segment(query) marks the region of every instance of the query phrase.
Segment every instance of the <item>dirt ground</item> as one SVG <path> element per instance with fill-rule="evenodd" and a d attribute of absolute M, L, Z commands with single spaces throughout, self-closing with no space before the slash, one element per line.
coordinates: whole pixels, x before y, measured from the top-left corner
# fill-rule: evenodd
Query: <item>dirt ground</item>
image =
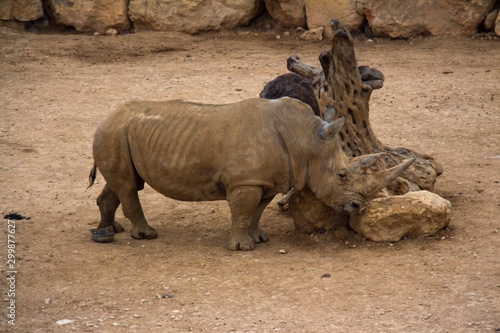
<path fill-rule="evenodd" d="M 297 32 L 242 30 L 193 36 L 173 33 L 139 33 L 114 37 L 66 34 L 37 34 L 15 32 L 0 28 L 0 214 L 16 212 L 31 219 L 16 221 L 15 299 L 9 296 L 8 266 L 2 264 L 1 332 L 482 332 L 500 332 L 500 41 L 436 37 L 412 40 L 370 40 L 357 36 L 355 46 L 359 63 L 377 68 L 386 75 L 385 87 L 372 93 L 370 122 L 380 141 L 392 147 L 405 147 L 433 155 L 444 167 L 444 174 L 437 180 L 435 192 L 452 202 L 452 225 L 434 237 L 405 239 L 395 244 L 370 242 L 352 233 L 341 238 L 324 234 L 317 240 L 295 232 L 291 217 L 279 211 L 275 201 L 265 211 L 261 222 L 271 239 L 250 252 L 232 252 L 226 249 L 230 220 L 227 202 L 182 203 L 163 197 L 147 187 L 140 195 L 148 221 L 159 233 L 158 240 L 131 240 L 129 223 L 119 210 L 117 218 L 127 229 L 108 244 L 92 243 L 88 229 L 96 227 L 100 216 L 95 200 L 105 182 L 100 174 L 93 188 L 85 190 L 92 162 L 91 147 L 94 130 L 103 117 L 121 103 L 131 99 L 164 100 L 178 98 L 207 103 L 226 103 L 257 96 L 265 83 L 286 71 L 286 58 L 297 52 L 307 62 L 317 65 L 320 52 L 329 48 L 329 42 L 300 42 Z M 2 219 L 0 258 L 7 263 L 7 219 Z M 7 323 L 9 300 L 16 299 L 15 327 Z M 74 321 L 67 325 L 56 324 L 62 318 Z"/>

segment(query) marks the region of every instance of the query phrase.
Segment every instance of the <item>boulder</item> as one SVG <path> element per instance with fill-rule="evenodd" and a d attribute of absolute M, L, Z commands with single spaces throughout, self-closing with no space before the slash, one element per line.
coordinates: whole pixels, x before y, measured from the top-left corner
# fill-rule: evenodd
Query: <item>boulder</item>
<path fill-rule="evenodd" d="M 36 20 L 44 16 L 43 15 L 42 0 L 0 0 L 0 20 L 8 20 L 27 21 Z"/>
<path fill-rule="evenodd" d="M 219 30 L 223 28 L 228 29 L 246 25 L 259 13 L 261 8 L 261 0 L 242 0 L 240 1 L 228 0 L 130 0 L 129 9 L 129 16 L 137 30 L 157 30 L 161 31 L 170 30 L 194 33 L 205 30 Z"/>
<path fill-rule="evenodd" d="M 494 31 L 497 36 L 500 36 L 500 12 L 499 12 L 496 19 L 495 24 L 495 26 Z"/>
<path fill-rule="evenodd" d="M 304 191 L 290 193 L 288 198 L 289 210 L 292 216 L 296 230 L 303 233 L 312 233 L 328 231 L 333 231 L 341 227 L 348 227 L 349 215 L 339 212 L 323 204 L 321 201 L 317 199 L 314 193 L 309 190 L 302 190 Z"/>
<path fill-rule="evenodd" d="M 487 31 L 493 31 L 496 25 L 495 22 L 498 16 L 499 10 L 500 9 L 496 8 L 488 13 L 484 20 L 484 26 Z"/>
<path fill-rule="evenodd" d="M 479 25 L 486 15 L 493 7 L 496 0 L 479 0 L 473 1 L 451 0 L 416 0 L 412 1 L 402 0 L 381 1 L 379 0 L 365 0 L 364 11 L 371 30 L 375 36 L 382 36 L 394 38 L 409 38 L 421 35 L 466 35 L 471 36 L 475 34 Z"/>
<path fill-rule="evenodd" d="M 304 0 L 265 0 L 265 5 L 268 12 L 274 20 L 286 26 L 291 27 L 305 27 L 306 23 L 305 7 Z"/>
<path fill-rule="evenodd" d="M 358 13 L 357 4 L 360 1 L 354 0 L 339 0 L 335 1 L 327 0 L 304 0 L 308 27 L 310 28 L 325 27 L 325 37 L 330 38 L 332 37 L 332 32 L 330 28 L 330 22 L 332 18 L 336 18 L 340 20 L 345 27 L 352 33 L 358 32 L 361 28 L 364 22 L 364 16 Z M 385 3 L 385 0 L 380 2 Z"/>
<path fill-rule="evenodd" d="M 95 0 L 93 1 L 79 0 L 68 1 L 64 0 L 47 0 L 54 15 L 56 23 L 73 27 L 78 31 L 85 32 L 90 32 L 95 31 L 104 34 L 110 28 L 114 28 L 120 31 L 126 31 L 130 29 L 130 22 L 128 18 L 127 10 L 128 0 Z"/>
<path fill-rule="evenodd" d="M 395 242 L 406 236 L 411 236 L 422 237 L 434 235 L 440 230 L 448 225 L 451 219 L 451 205 L 449 201 L 431 192 L 425 191 L 420 191 L 416 192 L 410 192 L 401 196 L 392 196 L 377 198 L 369 202 L 361 212 L 350 215 L 349 224 L 351 228 L 368 239 L 379 242 Z"/>

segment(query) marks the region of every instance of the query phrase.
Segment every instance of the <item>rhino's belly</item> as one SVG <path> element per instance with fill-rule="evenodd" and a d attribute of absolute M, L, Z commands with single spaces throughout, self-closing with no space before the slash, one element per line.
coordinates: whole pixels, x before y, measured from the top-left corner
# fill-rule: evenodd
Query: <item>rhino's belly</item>
<path fill-rule="evenodd" d="M 185 165 L 180 167 L 172 163 L 168 163 L 152 158 L 148 161 L 140 161 L 134 160 L 136 170 L 142 179 L 154 189 L 158 192 L 166 196 L 177 200 L 186 201 L 203 201 L 222 200 L 226 198 L 226 193 L 225 186 L 220 181 L 220 177 L 210 168 L 203 168 L 192 165 Z"/>

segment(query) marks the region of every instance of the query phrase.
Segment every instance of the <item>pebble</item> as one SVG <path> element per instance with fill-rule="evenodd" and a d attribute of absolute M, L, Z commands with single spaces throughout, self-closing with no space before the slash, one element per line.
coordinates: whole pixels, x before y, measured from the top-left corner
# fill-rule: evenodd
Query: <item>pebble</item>
<path fill-rule="evenodd" d="M 111 28 L 106 31 L 106 35 L 111 36 L 117 36 L 118 32 L 116 29 Z"/>
<path fill-rule="evenodd" d="M 285 251 L 287 250 L 281 249 L 277 252 L 279 252 L 279 254 L 286 254 L 289 252 Z"/>
<path fill-rule="evenodd" d="M 57 321 L 56 320 L 56 324 L 60 326 L 66 325 L 74 322 L 72 321 L 74 320 L 66 319 L 62 319 Z"/>
<path fill-rule="evenodd" d="M 114 323 L 113 321 L 112 326 L 116 327 L 120 325 L 119 323 L 115 322 Z"/>

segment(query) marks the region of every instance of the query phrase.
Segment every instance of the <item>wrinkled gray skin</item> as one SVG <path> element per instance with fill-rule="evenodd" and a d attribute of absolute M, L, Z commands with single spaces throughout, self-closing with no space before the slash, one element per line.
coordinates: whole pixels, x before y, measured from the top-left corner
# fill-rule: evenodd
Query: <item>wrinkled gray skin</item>
<path fill-rule="evenodd" d="M 349 160 L 340 147 L 337 135 L 344 122 L 344 118 L 328 123 L 313 115 L 311 107 L 297 100 L 286 97 L 278 100 L 250 99 L 238 103 L 223 105 L 206 105 L 177 100 L 161 102 L 133 101 L 127 103 L 108 116 L 97 128 L 94 139 L 93 150 L 95 164 L 90 175 L 91 186 L 96 176 L 97 167 L 107 182 L 97 200 L 101 215 L 100 229 L 112 225 L 117 233 L 124 229 L 115 219 L 116 210 L 121 202 L 124 215 L 133 223 L 132 237 L 150 239 L 158 237 L 156 231 L 148 225 L 138 198 L 138 191 L 144 188 L 144 181 L 161 194 L 177 200 L 195 201 L 228 200 L 232 217 L 232 224 L 228 248 L 232 250 L 253 250 L 256 243 L 268 241 L 268 236 L 258 227 L 259 220 L 265 208 L 277 193 L 286 193 L 292 188 L 299 190 L 308 187 L 325 204 L 338 210 L 350 210 L 359 208 L 364 202 L 365 195 L 355 189 L 360 187 L 355 178 L 363 174 L 365 183 L 376 182 L 375 178 L 359 172 L 362 160 L 350 169 Z"/>

